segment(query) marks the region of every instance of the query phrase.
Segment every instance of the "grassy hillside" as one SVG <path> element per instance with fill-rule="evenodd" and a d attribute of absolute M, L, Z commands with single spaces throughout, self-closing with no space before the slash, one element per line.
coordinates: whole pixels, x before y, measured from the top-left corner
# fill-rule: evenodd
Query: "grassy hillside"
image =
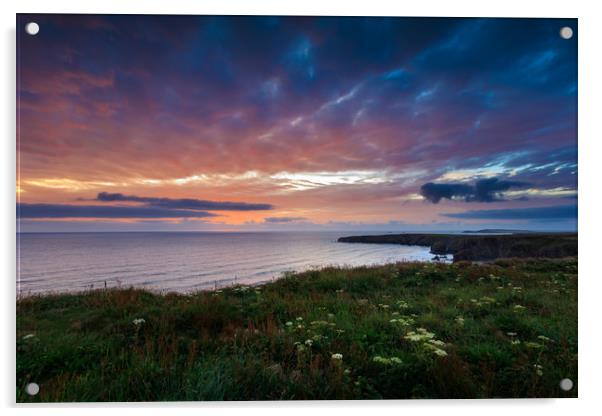
<path fill-rule="evenodd" d="M 262 287 L 241 287 L 189 295 L 168 294 L 160 295 L 133 289 L 97 291 L 81 294 L 32 297 L 17 300 L 17 401 L 41 401 L 260 400 L 295 399 L 464 398 L 507 397 L 576 397 L 577 389 L 565 393 L 557 387 L 560 380 L 567 377 L 577 382 L 577 261 L 573 259 L 554 260 L 500 260 L 492 264 L 476 265 L 462 262 L 451 265 L 415 263 L 349 269 L 331 268 L 292 275 Z M 32 398 L 24 392 L 28 382 L 39 383 L 41 392 Z"/>

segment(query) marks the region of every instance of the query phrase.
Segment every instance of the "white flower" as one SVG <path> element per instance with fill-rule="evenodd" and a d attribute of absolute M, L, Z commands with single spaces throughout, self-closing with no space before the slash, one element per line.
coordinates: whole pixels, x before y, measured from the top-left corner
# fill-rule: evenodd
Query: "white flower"
<path fill-rule="evenodd" d="M 306 345 L 310 347 L 312 346 L 313 342 L 311 339 L 307 339 L 305 342 L 305 346 Z"/>
<path fill-rule="evenodd" d="M 290 321 L 287 321 L 285 325 L 288 327 L 290 327 L 294 324 Z"/>
<path fill-rule="evenodd" d="M 550 341 L 551 341 L 551 339 L 545 336 L 541 335 L 540 334 L 537 338 L 545 342 Z"/>
<path fill-rule="evenodd" d="M 136 318 L 138 319 L 134 319 L 132 322 L 134 325 L 139 326 L 145 323 L 146 322 L 144 318 Z"/>
<path fill-rule="evenodd" d="M 35 334 L 28 334 L 24 336 L 21 338 L 24 340 L 30 339 L 35 337 Z"/>
<path fill-rule="evenodd" d="M 343 359 L 343 355 L 339 353 L 334 353 L 336 354 L 332 354 L 331 357 L 332 360 L 339 361 Z"/>

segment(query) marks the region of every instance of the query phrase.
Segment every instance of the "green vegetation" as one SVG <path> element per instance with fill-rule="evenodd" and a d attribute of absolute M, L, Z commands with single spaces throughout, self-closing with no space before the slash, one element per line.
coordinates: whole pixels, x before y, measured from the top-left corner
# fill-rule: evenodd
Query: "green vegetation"
<path fill-rule="evenodd" d="M 263 287 L 235 287 L 215 292 L 161 295 L 134 289 L 108 290 L 24 298 L 17 301 L 17 401 L 121 401 L 436 398 L 541 397 L 577 397 L 577 388 L 565 393 L 558 386 L 560 380 L 567 377 L 577 382 L 577 259 L 550 260 L 499 260 L 495 263 L 478 265 L 464 262 L 452 264 L 402 263 L 380 267 L 332 268 L 290 275 Z M 40 394 L 31 398 L 24 390 L 29 381 L 40 384 Z"/>

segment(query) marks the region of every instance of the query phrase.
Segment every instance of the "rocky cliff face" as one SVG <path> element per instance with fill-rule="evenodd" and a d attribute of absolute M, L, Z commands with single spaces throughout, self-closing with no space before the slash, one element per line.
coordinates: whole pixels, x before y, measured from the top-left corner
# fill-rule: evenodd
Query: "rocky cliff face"
<path fill-rule="evenodd" d="M 430 246 L 432 254 L 454 254 L 454 261 L 467 260 L 489 260 L 514 257 L 522 258 L 529 257 L 539 258 L 546 257 L 553 258 L 577 256 L 577 233 L 530 233 L 528 234 L 496 235 L 448 235 L 426 234 L 394 234 L 371 236 L 353 236 L 339 238 L 338 242 L 357 243 L 392 244 Z"/>

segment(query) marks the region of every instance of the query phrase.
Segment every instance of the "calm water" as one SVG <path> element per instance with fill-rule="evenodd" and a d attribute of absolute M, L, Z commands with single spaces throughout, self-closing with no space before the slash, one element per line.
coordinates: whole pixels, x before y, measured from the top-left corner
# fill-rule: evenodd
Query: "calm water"
<path fill-rule="evenodd" d="M 337 243 L 337 238 L 350 233 L 316 232 L 293 233 L 100 233 L 22 234 L 18 236 L 18 267 L 17 292 L 23 294 L 46 292 L 73 291 L 104 287 L 105 281 L 108 287 L 132 286 L 183 292 L 227 286 L 234 283 L 249 284 L 264 282 L 277 278 L 285 271 L 300 271 L 330 265 L 369 265 L 408 260 L 429 261 L 431 257 L 428 247 Z"/>

